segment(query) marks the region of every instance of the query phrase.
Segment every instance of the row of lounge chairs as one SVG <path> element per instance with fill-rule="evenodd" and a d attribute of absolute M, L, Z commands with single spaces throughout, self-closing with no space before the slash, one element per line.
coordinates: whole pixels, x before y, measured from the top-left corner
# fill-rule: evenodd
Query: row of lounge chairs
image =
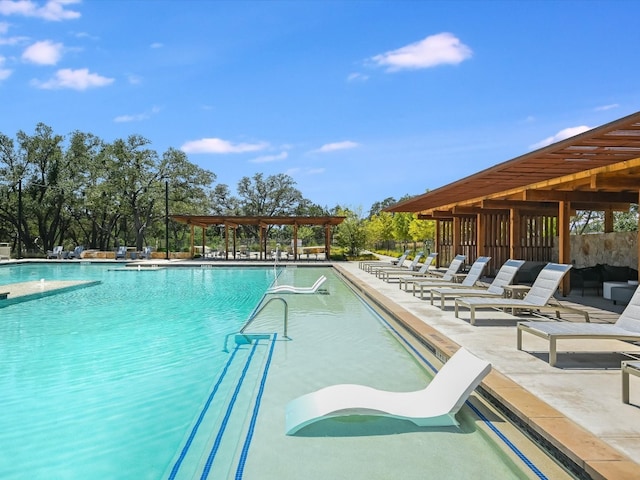
<path fill-rule="evenodd" d="M 585 323 L 546 321 L 521 321 L 517 323 L 517 349 L 522 351 L 522 339 L 524 332 L 549 340 L 549 364 L 554 367 L 557 362 L 557 341 L 563 339 L 614 339 L 632 342 L 640 341 L 640 289 L 637 290 L 615 324 L 591 324 L 588 311 L 561 303 L 554 295 L 560 283 L 573 266 L 567 264 L 549 263 L 540 271 L 528 292 L 523 298 L 504 298 L 505 287 L 511 284 L 524 261 L 510 259 L 501 267 L 493 281 L 488 286 L 481 286 L 477 284 L 490 258 L 478 257 L 461 283 L 456 283 L 457 274 L 465 256 L 456 256 L 445 273 L 439 277 L 428 269 L 421 274 L 428 278 L 416 278 L 415 272 L 406 271 L 404 275 L 396 275 L 400 287 L 407 291 L 411 285 L 414 295 L 425 298 L 425 293 L 429 291 L 431 304 L 440 298 L 439 307 L 444 310 L 446 299 L 454 299 L 454 313 L 456 318 L 460 318 L 461 310 L 469 310 L 469 324 L 476 325 L 476 311 L 480 309 L 510 309 L 512 313 L 524 311 L 537 312 L 554 312 L 559 320 L 561 312 L 578 314 L 584 317 Z M 390 276 L 378 275 L 379 278 L 389 281 Z M 372 263 L 368 265 L 369 271 L 375 271 Z M 398 262 L 403 263 L 401 257 Z"/>
<path fill-rule="evenodd" d="M 51 250 L 47 251 L 47 259 L 68 259 L 81 258 L 81 255 L 84 250 L 84 246 L 76 246 L 73 251 L 64 251 L 63 247 L 62 245 L 58 245 Z"/>

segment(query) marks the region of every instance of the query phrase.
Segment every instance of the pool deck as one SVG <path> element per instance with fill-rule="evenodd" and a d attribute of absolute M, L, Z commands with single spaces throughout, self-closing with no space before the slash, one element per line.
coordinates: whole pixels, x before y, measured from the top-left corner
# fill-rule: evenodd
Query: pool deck
<path fill-rule="evenodd" d="M 613 340 L 566 340 L 558 342 L 559 351 L 557 367 L 550 367 L 548 363 L 548 341 L 531 335 L 524 335 L 523 351 L 517 351 L 515 321 L 512 315 L 496 311 L 477 312 L 478 325 L 472 326 L 468 321 L 468 312 L 461 310 L 460 318 L 454 318 L 453 301 L 447 301 L 445 311 L 400 289 L 397 283 L 387 283 L 358 268 L 357 261 L 334 265 L 365 295 L 398 318 L 429 344 L 449 355 L 462 346 L 479 356 L 491 361 L 493 370 L 483 383 L 484 390 L 509 408 L 525 424 L 582 468 L 594 479 L 625 479 L 640 478 L 640 406 L 640 380 L 631 377 L 631 404 L 622 403 L 621 361 L 640 357 L 640 346 Z M 589 311 L 592 322 L 614 323 L 624 307 L 598 297 L 568 297 L 561 300 Z M 564 321 L 584 322 L 580 315 L 562 314 Z"/>

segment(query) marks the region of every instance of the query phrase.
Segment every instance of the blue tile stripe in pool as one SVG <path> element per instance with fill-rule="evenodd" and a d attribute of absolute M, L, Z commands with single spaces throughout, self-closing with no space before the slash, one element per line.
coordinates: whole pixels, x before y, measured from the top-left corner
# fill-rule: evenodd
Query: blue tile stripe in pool
<path fill-rule="evenodd" d="M 205 463 L 201 476 L 201 480 L 207 479 L 211 469 L 213 462 L 218 451 L 232 411 L 243 383 L 259 342 L 257 339 L 252 348 L 249 356 L 245 364 L 242 372 L 227 408 L 213 445 Z"/>
<path fill-rule="evenodd" d="M 235 480 L 242 480 L 249 449 L 253 435 L 256 423 L 262 397 L 266 383 L 267 376 L 274 350 L 276 344 L 277 334 L 274 333 L 269 353 L 265 366 L 256 399 L 248 431 L 241 453 L 235 476 Z"/>
<path fill-rule="evenodd" d="M 524 462 L 539 479 L 544 480 L 548 480 L 546 476 L 503 434 L 498 429 L 493 423 L 478 411 L 468 400 L 465 404 L 470 407 L 481 419 L 505 444 L 510 450 Z M 396 329 L 387 321 L 374 309 L 363 300 L 360 295 L 357 295 L 365 306 L 378 317 L 380 321 L 384 324 L 400 338 L 405 345 L 418 357 L 436 374 L 438 370 Z"/>
<path fill-rule="evenodd" d="M 168 478 L 171 480 L 175 479 L 181 465 L 194 439 L 198 429 L 204 418 L 223 380 L 228 372 L 228 370 L 234 359 L 238 351 L 238 346 L 236 346 L 226 363 L 203 408 L 196 422 L 193 427 L 187 440 L 179 456 L 174 465 Z"/>

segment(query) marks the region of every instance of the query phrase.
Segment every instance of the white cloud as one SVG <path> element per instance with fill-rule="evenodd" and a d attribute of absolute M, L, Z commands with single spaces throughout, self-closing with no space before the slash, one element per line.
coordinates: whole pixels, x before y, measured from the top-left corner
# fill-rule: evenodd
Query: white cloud
<path fill-rule="evenodd" d="M 153 107 L 150 111 L 138 114 L 128 115 L 122 115 L 114 118 L 114 122 L 119 123 L 126 123 L 131 122 L 142 121 L 150 118 L 154 115 L 160 112 L 161 109 L 158 107 Z"/>
<path fill-rule="evenodd" d="M 242 143 L 234 144 L 225 140 L 217 138 L 205 138 L 199 140 L 189 141 L 182 145 L 181 150 L 187 153 L 192 153 L 196 154 L 201 153 L 226 154 L 233 153 L 245 153 L 259 151 L 263 150 L 268 147 L 268 144 L 263 142 L 259 143 Z"/>
<path fill-rule="evenodd" d="M 261 156 L 254 159 L 250 160 L 251 163 L 267 163 L 277 161 L 285 160 L 288 156 L 288 151 L 287 153 L 286 151 L 276 155 L 271 155 Z"/>
<path fill-rule="evenodd" d="M 608 105 L 600 106 L 595 108 L 594 110 L 597 111 L 605 111 L 617 108 L 619 107 L 619 104 L 610 104 Z"/>
<path fill-rule="evenodd" d="M 313 152 L 323 153 L 332 152 L 334 151 L 349 149 L 358 147 L 359 145 L 358 143 L 351 141 L 341 141 L 343 142 L 338 142 L 326 144 L 322 146 L 318 149 Z"/>
<path fill-rule="evenodd" d="M 155 42 L 150 45 L 150 48 L 154 49 L 161 48 L 164 46 L 162 43 L 158 42 Z"/>
<path fill-rule="evenodd" d="M 420 69 L 433 67 L 444 64 L 458 64 L 472 56 L 472 50 L 451 33 L 441 33 L 435 35 L 429 36 L 418 42 L 402 47 L 398 49 L 374 56 L 371 60 L 378 66 L 386 67 L 388 72 L 393 72 L 408 69 Z"/>
<path fill-rule="evenodd" d="M 5 22 L 0 22 L 0 34 L 2 34 L 3 35 L 8 33 L 9 29 L 9 24 Z"/>
<path fill-rule="evenodd" d="M 369 80 L 369 76 L 358 72 L 354 72 L 354 73 L 349 74 L 347 78 L 347 81 L 352 82 L 361 81 L 361 82 Z"/>
<path fill-rule="evenodd" d="M 582 133 L 589 130 L 594 127 L 582 126 L 578 126 L 576 127 L 570 127 L 562 130 L 552 136 L 538 142 L 530 146 L 531 149 L 538 149 L 566 139 Z"/>
<path fill-rule="evenodd" d="M 114 82 L 114 79 L 101 76 L 97 74 L 88 72 L 88 69 L 79 69 L 75 70 L 69 69 L 62 69 L 57 71 L 54 77 L 45 82 L 34 81 L 32 82 L 36 87 L 44 89 L 59 89 L 66 88 L 78 90 L 85 90 L 89 88 L 100 87 L 107 86 Z"/>
<path fill-rule="evenodd" d="M 66 6 L 80 3 L 82 0 L 49 0 L 42 6 L 31 0 L 0 0 L 0 15 L 16 15 L 39 18 L 50 21 L 56 21 L 76 19 L 82 15 L 76 11 L 66 9 Z"/>
<path fill-rule="evenodd" d="M 29 62 L 41 65 L 54 65 L 58 63 L 62 55 L 63 44 L 54 42 L 47 40 L 34 43 L 25 49 L 22 55 L 22 59 Z"/>

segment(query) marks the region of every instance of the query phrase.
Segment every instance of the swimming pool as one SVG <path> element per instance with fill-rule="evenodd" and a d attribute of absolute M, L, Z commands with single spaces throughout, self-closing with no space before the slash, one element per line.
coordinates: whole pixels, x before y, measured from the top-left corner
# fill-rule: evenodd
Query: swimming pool
<path fill-rule="evenodd" d="M 432 374 L 424 361 L 405 350 L 392 330 L 328 268 L 284 268 L 277 282 L 310 286 L 321 273 L 328 276 L 326 295 L 282 295 L 289 307 L 288 338 L 282 337 L 283 309 L 280 301 L 268 305 L 249 329 L 265 335 L 252 345 L 236 345 L 227 335 L 238 331 L 274 280 L 274 268 L 170 268 L 154 271 L 114 271 L 114 265 L 39 264 L 0 268 L 0 285 L 42 278 L 101 280 L 99 285 L 0 308 L 0 413 L 0 478 L 146 478 L 216 478 L 279 479 L 304 478 L 541 478 L 517 456 L 499 446 L 471 409 L 461 413 L 462 427 L 424 430 L 406 422 L 372 418 L 329 419 L 308 427 L 294 437 L 284 436 L 284 406 L 296 396 L 334 383 L 360 383 L 395 391 L 422 389 Z M 465 465 L 459 458 L 471 457 Z"/>

